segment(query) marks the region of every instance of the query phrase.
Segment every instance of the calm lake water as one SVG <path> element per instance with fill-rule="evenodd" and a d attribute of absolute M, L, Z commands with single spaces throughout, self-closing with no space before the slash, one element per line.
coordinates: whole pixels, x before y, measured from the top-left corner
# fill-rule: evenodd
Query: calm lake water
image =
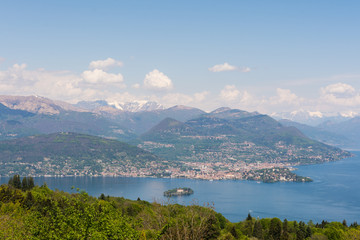
<path fill-rule="evenodd" d="M 79 188 L 94 196 L 98 196 L 102 193 L 113 196 L 120 196 L 135 200 L 139 197 L 150 202 L 156 201 L 162 203 L 170 203 L 191 204 L 196 203 L 200 205 L 214 204 L 215 210 L 221 213 L 232 222 L 236 222 L 245 219 L 249 211 L 253 217 L 276 217 L 283 219 L 302 221 L 308 222 L 310 219 L 317 223 L 323 220 L 332 221 L 341 221 L 345 218 L 348 223 L 356 221 L 360 223 L 360 152 L 355 152 L 356 157 L 351 158 L 336 162 L 317 165 L 302 166 L 296 171 L 299 175 L 311 177 L 314 181 L 310 183 L 259 183 L 251 181 L 228 180 L 220 181 L 213 181 L 182 179 L 129 178 L 117 177 L 65 177 L 61 178 L 49 177 L 41 177 L 35 178 L 35 183 L 41 185 L 44 181 L 52 189 L 57 189 L 69 192 L 74 192 L 71 187 Z M 163 192 L 176 187 L 189 187 L 194 190 L 194 194 L 190 196 L 185 196 L 168 199 L 163 196 Z M 0 177 L 0 183 L 7 183 L 8 178 Z"/>

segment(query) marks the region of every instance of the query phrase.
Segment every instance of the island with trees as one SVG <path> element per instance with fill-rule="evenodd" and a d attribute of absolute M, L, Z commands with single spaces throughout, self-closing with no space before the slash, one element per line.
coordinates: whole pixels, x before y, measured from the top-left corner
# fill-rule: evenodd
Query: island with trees
<path fill-rule="evenodd" d="M 185 187 L 183 188 L 175 188 L 164 192 L 164 196 L 168 197 L 177 196 L 190 195 L 194 193 L 194 192 L 191 188 L 187 188 Z"/>

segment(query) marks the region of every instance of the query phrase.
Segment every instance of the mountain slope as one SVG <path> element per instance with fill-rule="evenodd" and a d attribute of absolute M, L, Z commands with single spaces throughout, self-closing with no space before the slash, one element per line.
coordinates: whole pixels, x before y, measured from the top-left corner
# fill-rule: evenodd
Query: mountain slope
<path fill-rule="evenodd" d="M 58 114 L 63 111 L 75 111 L 82 112 L 86 111 L 65 102 L 48 99 L 43 97 L 35 96 L 10 96 L 2 95 L 0 98 L 0 103 L 11 109 L 22 110 L 38 114 L 47 114 L 51 115 L 54 114 Z"/>
<path fill-rule="evenodd" d="M 196 108 L 192 108 L 179 105 L 181 106 L 175 106 L 167 109 L 150 111 L 130 112 L 126 112 L 109 108 L 103 108 L 96 110 L 100 115 L 117 123 L 122 126 L 123 126 L 137 134 L 142 134 L 146 132 L 166 118 L 171 118 L 175 119 L 179 121 L 185 121 L 194 118 L 206 113 L 201 110 Z"/>
<path fill-rule="evenodd" d="M 230 116 L 223 113 L 220 115 L 216 112 L 216 116 L 221 116 L 225 118 L 213 117 L 214 113 L 206 114 L 198 118 L 193 119 L 181 124 L 175 124 L 173 127 L 168 124 L 166 128 L 158 125 L 146 133 L 141 136 L 142 142 L 140 146 L 164 158 L 175 161 L 203 161 L 220 162 L 224 163 L 241 161 L 250 163 L 251 162 L 285 162 L 295 164 L 320 163 L 320 162 L 337 160 L 350 155 L 348 153 L 337 148 L 329 146 L 306 137 L 297 129 L 293 127 L 285 127 L 278 122 L 267 115 L 253 114 L 243 114 L 239 117 Z M 163 121 L 160 125 L 164 125 Z"/>
<path fill-rule="evenodd" d="M 333 132 L 329 129 L 327 130 L 323 128 L 319 127 L 315 127 L 304 124 L 299 123 L 288 120 L 282 120 L 278 121 L 285 126 L 292 126 L 297 128 L 298 129 L 308 137 L 315 140 L 334 146 L 342 148 L 349 149 L 354 148 L 356 145 L 356 141 L 349 139 L 346 135 L 345 136 L 343 131 L 339 132 Z"/>
<path fill-rule="evenodd" d="M 127 140 L 137 138 L 134 134 L 126 128 L 108 118 L 92 112 L 75 107 L 67 103 L 34 96 L 25 97 L 21 96 L 0 96 L 0 140 L 12 139 L 37 134 L 48 134 L 58 132 L 75 132 L 94 135 L 122 140 Z"/>
<path fill-rule="evenodd" d="M 360 117 L 355 117 L 346 121 L 340 122 L 329 121 L 319 125 L 318 127 L 326 131 L 333 133 L 333 134 L 345 136 L 348 140 L 344 146 L 345 147 L 351 149 L 359 150 L 360 148 Z"/>
<path fill-rule="evenodd" d="M 53 134 L 33 136 L 29 137 L 5 141 L 0 141 L 0 176 L 9 175 L 16 173 L 27 175 L 85 175 L 118 174 L 125 173 L 132 168 L 141 168 L 146 166 L 153 162 L 160 162 L 159 158 L 152 154 L 137 147 L 126 144 L 121 142 L 88 135 L 73 133 L 57 133 Z"/>

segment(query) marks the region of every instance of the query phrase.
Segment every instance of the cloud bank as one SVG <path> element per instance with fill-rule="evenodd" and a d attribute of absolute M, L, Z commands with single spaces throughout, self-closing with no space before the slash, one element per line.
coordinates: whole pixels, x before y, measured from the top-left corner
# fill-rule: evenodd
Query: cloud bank
<path fill-rule="evenodd" d="M 256 94 L 238 84 L 224 84 L 217 90 L 211 92 L 205 87 L 197 91 L 190 86 L 188 90 L 180 92 L 175 89 L 173 82 L 168 76 L 156 69 L 146 74 L 141 85 L 138 83 L 126 85 L 126 78 L 120 73 L 109 72 L 105 69 L 113 65 L 114 61 L 101 60 L 91 62 L 88 69 L 79 74 L 67 71 L 48 71 L 44 69 L 29 69 L 26 64 L 15 64 L 4 70 L 0 70 L 0 94 L 7 95 L 38 95 L 57 100 L 62 100 L 74 103 L 83 100 L 97 100 L 102 99 L 114 102 L 145 101 L 155 101 L 167 107 L 181 104 L 200 108 L 208 111 L 225 106 L 250 111 L 257 111 L 268 114 L 275 112 L 290 112 L 306 111 L 316 116 L 322 116 L 327 114 L 338 113 L 344 116 L 354 116 L 360 113 L 360 90 L 350 84 L 339 81 L 318 88 L 318 94 L 312 97 L 305 97 L 293 91 L 295 89 L 274 87 L 273 93 L 267 96 Z"/>

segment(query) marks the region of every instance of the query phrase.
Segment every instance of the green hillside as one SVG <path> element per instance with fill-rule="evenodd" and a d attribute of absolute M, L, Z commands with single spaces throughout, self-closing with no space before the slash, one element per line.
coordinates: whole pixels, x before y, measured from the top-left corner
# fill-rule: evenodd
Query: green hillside
<path fill-rule="evenodd" d="M 245 220 L 235 223 L 229 222 L 224 216 L 214 211 L 213 205 L 209 204 L 206 208 L 197 205 L 185 206 L 177 204 L 168 204 L 150 203 L 139 199 L 135 201 L 122 198 L 102 195 L 98 198 L 90 196 L 85 192 L 69 193 L 51 190 L 45 185 L 33 187 L 29 190 L 21 190 L 20 178 L 17 189 L 14 185 L 0 185 L 0 239 L 124 239 L 128 240 L 137 239 L 141 240 L 150 239 L 166 240 L 171 239 L 209 239 L 220 239 L 224 240 L 247 239 L 259 240 L 266 239 L 331 239 L 336 240 L 351 239 L 360 239 L 360 228 L 357 223 L 333 222 L 322 221 L 321 223 L 289 221 L 285 219 L 283 221 L 278 218 L 267 218 L 261 219 L 253 217 L 249 214 Z"/>
<path fill-rule="evenodd" d="M 55 133 L 55 134 L 32 136 L 18 139 L 4 141 L 0 141 L 0 175 L 11 175 L 12 173 L 38 175 L 88 175 L 111 174 L 118 174 L 126 172 L 131 168 L 140 168 L 145 167 L 152 162 L 159 162 L 159 159 L 154 155 L 137 147 L 118 141 L 88 135 L 73 133 Z"/>
<path fill-rule="evenodd" d="M 172 119 L 166 119 L 141 136 L 142 141 L 141 146 L 146 149 L 163 158 L 175 161 L 195 161 L 230 162 L 244 161 L 245 162 L 286 162 L 294 164 L 304 164 L 317 163 L 342 159 L 351 154 L 338 148 L 333 147 L 308 138 L 294 127 L 286 127 L 267 115 L 255 114 L 246 114 L 242 111 L 236 111 L 225 109 L 221 109 L 224 111 L 217 111 L 182 123 Z"/>

